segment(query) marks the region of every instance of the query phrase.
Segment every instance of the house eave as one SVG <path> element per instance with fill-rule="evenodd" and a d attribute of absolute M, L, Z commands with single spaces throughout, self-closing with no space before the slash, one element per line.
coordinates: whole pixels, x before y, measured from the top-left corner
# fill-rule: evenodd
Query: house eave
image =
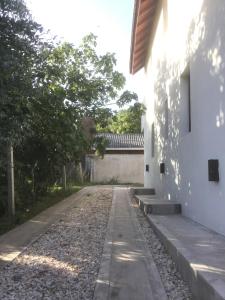
<path fill-rule="evenodd" d="M 133 148 L 106 148 L 106 151 L 109 150 L 111 151 L 116 150 L 128 151 L 139 150 L 144 150 L 144 148 L 137 148 L 131 147 Z"/>
<path fill-rule="evenodd" d="M 158 12 L 161 6 L 161 0 L 135 0 L 133 19 L 132 33 L 131 40 L 130 63 L 130 74 L 134 74 L 142 68 L 144 67 L 146 59 L 148 52 L 149 45 L 154 36 L 155 30 L 155 24 L 157 21 Z"/>

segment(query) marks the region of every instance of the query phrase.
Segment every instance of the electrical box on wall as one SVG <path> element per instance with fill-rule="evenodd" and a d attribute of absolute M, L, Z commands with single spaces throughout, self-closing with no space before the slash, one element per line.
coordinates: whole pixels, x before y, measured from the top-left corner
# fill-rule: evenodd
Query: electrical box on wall
<path fill-rule="evenodd" d="M 150 165 L 146 164 L 146 172 L 149 172 L 149 166 Z"/>
<path fill-rule="evenodd" d="M 160 163 L 160 174 L 165 174 L 165 163 Z"/>
<path fill-rule="evenodd" d="M 217 159 L 212 159 L 208 160 L 208 180 L 211 181 L 218 182 L 219 180 L 219 160 Z"/>

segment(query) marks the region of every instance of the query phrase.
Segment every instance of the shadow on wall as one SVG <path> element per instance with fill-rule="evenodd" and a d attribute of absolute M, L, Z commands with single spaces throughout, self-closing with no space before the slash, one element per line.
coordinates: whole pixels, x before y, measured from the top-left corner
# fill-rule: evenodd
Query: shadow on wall
<path fill-rule="evenodd" d="M 155 101 L 155 132 L 157 159 L 157 165 L 164 161 L 166 165 L 167 178 L 166 180 L 161 176 L 159 189 L 164 197 L 170 198 L 169 191 L 177 191 L 177 195 L 171 195 L 175 198 L 179 198 L 179 191 L 182 191 L 182 196 L 185 200 L 187 206 L 192 194 L 193 177 L 186 176 L 194 172 L 194 168 L 198 169 L 198 166 L 190 165 L 188 171 L 184 167 L 184 163 L 187 159 L 182 152 L 181 144 L 192 136 L 192 132 L 185 131 L 185 127 L 182 108 L 184 104 L 184 100 L 182 94 L 182 71 L 178 63 L 172 64 L 165 59 L 158 61 L 158 75 L 154 85 Z M 199 14 L 192 22 L 188 34 L 186 45 L 186 66 L 190 65 L 190 74 L 194 71 L 195 77 L 199 77 L 199 90 L 204 90 L 206 97 L 209 92 L 215 91 L 214 97 L 220 100 L 213 104 L 217 106 L 212 112 L 212 103 L 213 99 L 207 102 L 197 97 L 191 93 L 191 102 L 195 102 L 192 108 L 195 107 L 195 121 L 201 120 L 209 122 L 209 131 L 216 129 L 224 131 L 225 93 L 225 22 L 218 27 L 218 19 L 223 21 L 225 13 L 225 5 L 221 5 L 221 0 L 205 0 Z M 193 120 L 193 126 L 192 130 L 200 147 L 205 148 L 207 140 L 198 128 L 198 124 Z M 201 77 L 202 74 L 209 74 L 210 78 L 210 82 L 208 86 Z M 193 150 L 193 161 L 197 154 Z M 190 84 L 192 84 L 193 77 L 190 76 Z M 209 120 L 203 120 L 209 116 Z M 221 197 L 225 195 L 220 194 Z M 201 68 L 196 67 L 201 66 Z"/>

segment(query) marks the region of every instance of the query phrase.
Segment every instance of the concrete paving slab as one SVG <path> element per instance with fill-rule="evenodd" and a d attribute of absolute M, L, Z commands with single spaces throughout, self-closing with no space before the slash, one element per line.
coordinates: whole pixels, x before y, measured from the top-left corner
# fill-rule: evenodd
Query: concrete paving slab
<path fill-rule="evenodd" d="M 155 189 L 153 188 L 136 187 L 135 187 L 132 187 L 134 188 L 130 188 L 132 189 L 130 190 L 133 195 L 135 194 L 136 195 L 154 195 L 155 193 Z"/>
<path fill-rule="evenodd" d="M 184 279 L 188 282 L 194 296 L 196 300 L 225 300 L 225 237 L 214 232 L 201 225 L 190 220 L 182 216 L 178 215 L 163 216 L 147 215 L 148 220 L 165 246 L 175 262 Z"/>
<path fill-rule="evenodd" d="M 88 192 L 89 188 L 85 188 L 77 193 L 70 196 L 51 207 L 47 209 L 28 221 L 23 224 L 18 226 L 10 231 L 0 236 L 0 265 L 11 261 L 14 259 L 24 250 L 32 243 L 44 232 L 45 232 L 50 225 L 65 214 L 66 211 L 79 202 L 84 195 Z"/>
<path fill-rule="evenodd" d="M 118 188 L 113 189 L 113 199 L 112 208 L 110 216 L 103 254 L 101 266 L 95 290 L 94 299 L 99 300 L 115 299 L 120 300 L 166 300 L 167 297 L 160 278 L 159 274 L 152 257 L 147 247 L 145 239 L 142 233 L 135 214 L 131 206 L 129 194 L 127 188 Z"/>
<path fill-rule="evenodd" d="M 181 212 L 181 204 L 175 201 L 167 200 L 155 197 L 157 196 L 155 195 L 144 195 L 146 196 L 135 195 L 135 197 L 141 210 L 146 214 L 150 213 L 152 214 L 161 215 L 176 214 L 180 214 Z"/>

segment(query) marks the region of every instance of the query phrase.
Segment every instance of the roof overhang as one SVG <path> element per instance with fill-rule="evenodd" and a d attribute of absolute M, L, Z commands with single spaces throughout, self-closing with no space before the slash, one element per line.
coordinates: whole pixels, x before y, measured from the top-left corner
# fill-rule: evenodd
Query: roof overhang
<path fill-rule="evenodd" d="M 108 154 L 112 155 L 121 154 L 123 155 L 128 154 L 128 155 L 135 154 L 140 155 L 144 154 L 144 149 L 142 148 L 125 148 L 127 149 L 123 148 L 118 148 L 112 149 L 108 148 L 110 149 L 106 149 L 104 154 L 106 155 Z M 97 157 L 96 152 L 95 154 L 95 150 L 91 150 L 90 152 L 89 150 L 88 156 L 93 157 Z"/>
<path fill-rule="evenodd" d="M 131 41 L 130 66 L 130 74 L 134 74 L 143 67 L 144 67 L 150 43 L 154 36 L 155 30 L 155 25 L 158 14 L 159 5 L 161 4 L 161 0 L 135 0 L 133 20 L 132 34 Z"/>
<path fill-rule="evenodd" d="M 133 148 L 135 147 L 130 148 L 126 147 L 128 148 L 122 148 L 116 147 L 118 148 L 106 148 L 106 152 L 108 150 L 113 151 L 117 150 L 126 151 L 141 150 L 144 150 L 143 146 L 142 148 Z"/>

